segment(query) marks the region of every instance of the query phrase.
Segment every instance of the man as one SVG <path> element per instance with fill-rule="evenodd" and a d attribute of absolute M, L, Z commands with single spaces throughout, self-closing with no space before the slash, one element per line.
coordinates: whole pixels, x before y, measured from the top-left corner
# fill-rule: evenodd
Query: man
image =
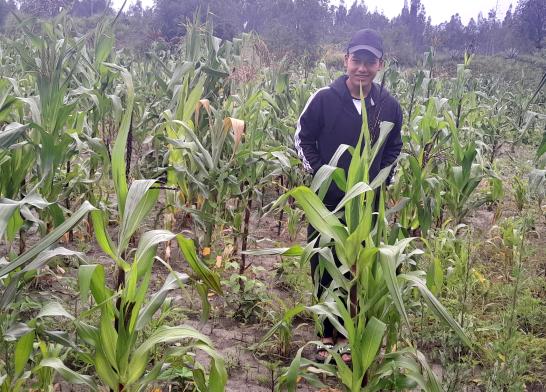
<path fill-rule="evenodd" d="M 384 121 L 393 122 L 394 126 L 378 154 L 370 169 L 370 179 L 374 178 L 382 168 L 388 167 L 395 162 L 401 150 L 402 144 L 401 134 L 402 112 L 400 104 L 382 87 L 372 81 L 383 66 L 383 40 L 375 30 L 365 29 L 355 33 L 349 43 L 344 61 L 347 74 L 338 78 L 329 86 L 320 89 L 311 96 L 299 118 L 295 135 L 295 146 L 305 169 L 314 174 L 323 165 L 328 163 L 341 144 L 356 146 L 361 132 L 362 120 L 361 111 L 363 103 L 367 112 L 368 124 L 373 141 L 378 135 L 380 123 Z M 343 348 L 340 352 L 344 361 L 349 363 L 351 359 L 346 340 L 341 336 L 336 339 L 336 332 L 330 322 L 325 319 L 321 339 L 323 344 L 317 347 L 316 359 L 321 362 L 328 356 L 327 348 L 332 348 L 335 343 Z M 311 260 L 311 272 L 319 297 L 333 280 L 325 271 L 317 282 L 315 276 L 315 271 L 319 263 L 319 258 L 316 254 Z M 323 200 L 328 209 L 333 210 L 345 194 L 332 182 Z M 337 166 L 347 171 L 352 156 L 346 151 L 338 161 Z M 309 225 L 308 236 L 312 239 L 316 234 L 313 228 Z M 364 96 L 364 103 L 360 100 L 361 88 Z"/>

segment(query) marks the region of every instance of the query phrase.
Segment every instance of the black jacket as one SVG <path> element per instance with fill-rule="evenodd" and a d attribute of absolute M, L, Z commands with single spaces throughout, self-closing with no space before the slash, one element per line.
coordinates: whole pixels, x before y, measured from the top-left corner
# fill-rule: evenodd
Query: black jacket
<path fill-rule="evenodd" d="M 310 97 L 298 121 L 295 137 L 295 146 L 299 156 L 306 170 L 316 173 L 321 166 L 328 163 L 341 143 L 356 146 L 361 132 L 362 118 L 355 106 L 351 95 L 346 85 L 347 76 L 341 76 L 333 82 L 330 86 L 320 89 Z M 396 160 L 402 148 L 401 129 L 403 115 L 399 103 L 382 87 L 374 83 L 370 92 L 365 99 L 369 127 L 372 137 L 378 135 L 380 122 L 385 121 L 393 122 L 394 126 L 378 154 L 370 169 L 370 179 L 374 178 L 382 168 L 389 166 Z M 324 199 L 326 206 L 335 206 L 343 197 L 343 193 L 333 182 Z M 351 158 L 350 154 L 346 151 L 339 160 L 337 166 L 343 168 L 347 172 Z"/>

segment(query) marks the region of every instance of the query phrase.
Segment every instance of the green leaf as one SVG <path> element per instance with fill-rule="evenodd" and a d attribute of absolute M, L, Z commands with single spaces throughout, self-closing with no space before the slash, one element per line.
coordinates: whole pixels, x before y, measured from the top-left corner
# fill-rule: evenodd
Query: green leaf
<path fill-rule="evenodd" d="M 14 357 L 14 361 L 15 379 L 22 374 L 29 359 L 33 349 L 33 345 L 35 336 L 34 330 L 30 330 L 29 332 L 19 338 L 15 347 Z"/>
<path fill-rule="evenodd" d="M 20 214 L 17 212 L 19 208 L 19 203 L 9 200 L 0 200 L 0 239 L 5 235 L 3 234 L 9 235 L 9 231 L 8 229 L 12 220 L 12 217 L 18 215 L 20 218 Z M 8 230 L 8 233 L 5 231 Z"/>
<path fill-rule="evenodd" d="M 307 307 L 306 309 L 318 315 L 326 316 L 332 324 L 337 331 L 344 336 L 348 336 L 349 334 L 344 326 L 340 323 L 340 319 L 341 315 L 340 310 L 335 302 L 329 302 L 320 303 L 312 306 Z"/>
<path fill-rule="evenodd" d="M 427 286 L 434 295 L 438 295 L 441 291 L 443 284 L 444 274 L 443 276 L 443 271 L 440 259 L 437 257 L 435 257 L 429 268 L 427 272 L 426 280 Z"/>
<path fill-rule="evenodd" d="M 468 347 L 473 348 L 473 345 L 461 327 L 453 318 L 434 295 L 430 292 L 423 281 L 419 278 L 413 275 L 407 274 L 400 274 L 399 278 L 409 281 L 413 286 L 417 288 L 430 309 L 436 314 L 439 319 L 449 325 L 452 329 Z"/>
<path fill-rule="evenodd" d="M 381 266 L 384 273 L 383 275 L 395 306 L 401 316 L 408 327 L 409 327 L 409 319 L 407 314 L 405 308 L 401 292 L 396 275 L 396 270 L 398 263 L 399 248 L 396 246 L 384 245 L 379 248 Z"/>
<path fill-rule="evenodd" d="M 9 326 L 9 329 L 4 332 L 3 337 L 4 340 L 9 342 L 14 341 L 34 330 L 34 328 L 30 328 L 27 324 L 19 322 L 17 322 Z"/>
<path fill-rule="evenodd" d="M 197 282 L 196 284 L 196 288 L 200 297 L 202 306 L 201 317 L 201 322 L 206 322 L 210 314 L 211 305 L 210 304 L 208 298 L 208 289 L 207 285 L 201 282 Z"/>
<path fill-rule="evenodd" d="M 101 23 L 97 28 L 97 36 L 95 39 L 95 68 L 100 69 L 103 65 L 102 63 L 106 60 L 112 51 L 115 40 L 114 35 L 109 26 L 106 26 L 106 23 Z"/>
<path fill-rule="evenodd" d="M 0 149 L 7 149 L 11 147 L 17 140 L 23 136 L 28 128 L 28 125 L 24 125 L 17 123 L 12 123 L 7 125 L 6 125 L 4 129 L 0 132 Z"/>
<path fill-rule="evenodd" d="M 114 250 L 114 245 L 106 229 L 105 223 L 103 218 L 104 214 L 101 210 L 91 211 L 91 216 L 95 235 L 95 239 L 103 251 L 114 260 L 118 259 Z"/>
<path fill-rule="evenodd" d="M 120 256 L 127 247 L 131 237 L 141 224 L 153 207 L 159 195 L 159 189 L 149 189 L 155 184 L 155 180 L 137 180 L 132 183 L 127 195 L 125 208 L 125 212 L 122 216 L 122 220 L 120 230 L 117 251 L 117 256 Z"/>
<path fill-rule="evenodd" d="M 335 213 L 342 209 L 347 203 L 347 202 L 360 195 L 368 191 L 370 191 L 373 189 L 369 185 L 362 182 L 358 182 L 348 191 L 347 191 L 342 199 L 338 204 L 335 209 L 332 213 Z"/>
<path fill-rule="evenodd" d="M 297 388 L 297 377 L 299 372 L 302 354 L 303 350 L 307 344 L 306 344 L 297 351 L 296 355 L 292 361 L 286 373 L 286 387 L 289 392 L 295 392 Z M 314 342 L 315 344 L 319 344 L 321 342 Z M 313 342 L 309 342 L 308 344 L 313 344 Z"/>
<path fill-rule="evenodd" d="M 380 124 L 380 129 L 378 138 L 373 145 L 369 162 L 371 166 L 385 141 L 386 141 L 389 134 L 394 127 L 394 123 L 386 121 L 382 121 Z"/>
<path fill-rule="evenodd" d="M 54 249 L 45 251 L 40 254 L 30 263 L 21 271 L 26 272 L 39 269 L 43 267 L 48 261 L 55 257 L 61 256 L 66 257 L 74 257 L 87 264 L 87 260 L 85 256 L 82 252 L 73 251 L 63 247 L 59 247 Z"/>
<path fill-rule="evenodd" d="M 84 303 L 87 302 L 89 290 L 92 285 L 92 281 L 94 287 L 101 287 L 106 288 L 104 273 L 104 266 L 100 264 L 98 265 L 83 265 L 79 267 L 78 274 L 78 280 L 80 296 L 80 300 Z M 100 291 L 93 293 L 96 303 L 102 303 L 110 296 L 105 292 Z"/>
<path fill-rule="evenodd" d="M 396 162 L 392 164 L 380 170 L 380 171 L 371 182 L 370 184 L 370 188 L 374 189 L 374 190 L 384 184 L 390 173 L 392 169 L 392 168 L 396 163 Z"/>
<path fill-rule="evenodd" d="M 179 247 L 188 263 L 192 269 L 203 282 L 207 284 L 207 286 L 219 295 L 222 295 L 222 290 L 220 284 L 220 279 L 218 275 L 210 270 L 197 256 L 195 245 L 193 241 L 184 237 L 184 236 L 180 234 L 176 236 Z"/>
<path fill-rule="evenodd" d="M 177 327 L 161 326 L 145 341 L 133 352 L 128 368 L 131 372 L 126 383 L 132 383 L 139 379 L 144 372 L 148 364 L 149 353 L 151 349 L 162 343 L 166 344 L 186 339 L 193 339 L 201 342 L 208 346 L 212 346 L 212 343 L 209 338 L 190 327 L 179 326 Z"/>
<path fill-rule="evenodd" d="M 289 257 L 297 257 L 301 256 L 303 252 L 303 248 L 299 245 L 295 245 L 288 248 L 267 248 L 251 250 L 245 251 L 240 253 L 254 256 L 273 255 L 277 255 Z"/>
<path fill-rule="evenodd" d="M 204 88 L 205 78 L 201 77 L 195 85 L 195 86 L 188 95 L 187 98 L 180 96 L 182 100 L 182 98 L 186 98 L 184 102 L 179 102 L 179 107 L 183 111 L 177 110 L 177 119 L 181 120 L 186 122 L 190 120 L 195 111 L 196 106 L 198 102 L 202 97 Z M 182 114 L 182 116 L 178 115 Z"/>
<path fill-rule="evenodd" d="M 0 198 L 0 238 L 2 238 L 10 222 L 11 218 L 16 211 L 21 208 L 28 205 L 41 209 L 45 208 L 51 204 L 44 200 L 41 196 L 36 193 L 30 193 L 21 200 L 19 201 L 15 201 L 8 199 L 4 199 Z"/>
<path fill-rule="evenodd" d="M 151 267 L 151 264 L 156 254 L 158 244 L 169 241 L 175 238 L 177 236 L 168 230 L 152 230 L 144 233 L 141 237 L 135 255 L 135 261 L 138 265 L 138 275 L 140 279 Z"/>
<path fill-rule="evenodd" d="M 163 304 L 169 292 L 177 288 L 180 283 L 185 283 L 189 280 L 189 276 L 186 274 L 176 272 L 172 272 L 167 278 L 161 289 L 152 296 L 146 305 L 139 313 L 135 328 L 138 331 L 143 329 L 151 321 L 153 316 Z M 176 273 L 176 277 L 172 275 Z"/>
<path fill-rule="evenodd" d="M 86 385 L 88 387 L 93 391 L 98 390 L 96 385 L 91 377 L 86 375 L 82 375 L 75 371 L 65 366 L 63 362 L 58 358 L 44 358 L 37 367 L 39 368 L 44 367 L 48 367 L 54 369 L 58 373 L 68 382 L 72 384 Z"/>
<path fill-rule="evenodd" d="M 116 352 L 118 344 L 118 334 L 114 327 L 113 323 L 114 319 L 110 317 L 109 312 L 102 312 L 101 316 L 99 329 L 100 341 L 100 345 L 111 367 L 118 371 L 118 365 L 116 359 Z"/>
<path fill-rule="evenodd" d="M 133 358 L 136 358 L 148 352 L 157 345 L 164 342 L 166 344 L 176 342 L 185 339 L 193 339 L 201 342 L 209 346 L 212 346 L 212 341 L 206 336 L 191 327 L 183 326 L 169 327 L 171 326 L 161 326 L 145 341 L 134 351 Z"/>
<path fill-rule="evenodd" d="M 77 212 L 76 212 L 69 218 L 64 221 L 61 225 L 44 237 L 35 245 L 25 253 L 15 259 L 7 265 L 0 269 L 0 278 L 8 274 L 31 260 L 49 247 L 65 234 L 68 231 L 76 225 L 82 218 L 86 216 L 88 212 L 95 210 L 95 208 L 89 202 L 85 201 Z"/>
<path fill-rule="evenodd" d="M 370 366 L 375 360 L 383 339 L 387 326 L 386 324 L 374 317 L 372 317 L 368 322 L 364 331 L 363 336 L 364 337 L 361 346 L 362 350 L 360 371 L 364 374 Z"/>
<path fill-rule="evenodd" d="M 95 361 L 94 365 L 97 373 L 101 380 L 105 382 L 113 391 L 119 391 L 119 378 L 110 364 L 102 350 L 98 347 L 96 351 Z"/>
<path fill-rule="evenodd" d="M 134 88 L 131 74 L 124 68 L 114 64 L 104 63 L 105 66 L 121 73 L 123 79 L 126 87 L 126 106 L 114 145 L 112 152 L 112 175 L 119 206 L 120 215 L 125 217 L 125 206 L 128 189 L 126 175 L 126 166 L 125 157 L 127 140 L 131 124 L 134 100 Z"/>
<path fill-rule="evenodd" d="M 338 243 L 342 244 L 347 237 L 347 233 L 340 221 L 332 212 L 327 209 L 317 195 L 308 188 L 304 186 L 300 186 L 287 193 L 287 195 L 292 196 L 304 211 L 309 222 L 314 228 L 322 234 L 326 234 L 328 237 L 332 238 Z"/>
<path fill-rule="evenodd" d="M 74 316 L 67 312 L 62 305 L 57 302 L 49 302 L 43 306 L 39 313 L 36 317 L 38 318 L 49 317 L 65 317 L 71 320 L 74 319 Z"/>
<path fill-rule="evenodd" d="M 210 370 L 209 379 L 209 383 L 207 391 L 214 392 L 224 392 L 228 377 L 223 358 L 211 347 L 205 344 L 197 343 L 195 346 L 196 348 L 201 350 L 208 354 L 211 358 Z"/>

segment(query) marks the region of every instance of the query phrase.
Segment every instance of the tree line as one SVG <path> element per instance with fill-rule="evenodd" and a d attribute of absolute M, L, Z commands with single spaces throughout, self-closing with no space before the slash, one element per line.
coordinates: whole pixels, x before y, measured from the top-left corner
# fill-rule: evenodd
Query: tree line
<path fill-rule="evenodd" d="M 144 8 L 140 0 L 124 9 L 122 16 L 124 33 L 138 44 L 145 48 L 151 41 L 175 42 L 185 35 L 184 22 L 197 15 L 212 22 L 215 34 L 221 38 L 230 39 L 243 32 L 256 32 L 265 40 L 271 50 L 294 54 L 317 55 L 318 48 L 330 45 L 342 48 L 354 31 L 366 27 L 372 27 L 382 33 L 389 53 L 403 61 L 411 61 L 432 46 L 448 53 L 470 52 L 490 55 L 503 52 L 510 56 L 541 50 L 546 43 L 546 0 L 518 0 L 514 8 L 512 4 L 504 15 L 500 15 L 493 9 L 472 19 L 465 25 L 458 14 L 451 16 L 450 20 L 434 25 L 420 0 L 406 0 L 398 16 L 389 19 L 383 14 L 370 10 L 362 0 L 356 0 L 350 4 L 340 1 L 337 6 L 326 0 L 155 0 L 153 8 Z M 10 8 L 26 15 L 41 17 L 51 17 L 66 8 L 74 17 L 91 18 L 106 12 L 112 12 L 108 0 L 0 0 L 0 27 L 6 21 Z"/>

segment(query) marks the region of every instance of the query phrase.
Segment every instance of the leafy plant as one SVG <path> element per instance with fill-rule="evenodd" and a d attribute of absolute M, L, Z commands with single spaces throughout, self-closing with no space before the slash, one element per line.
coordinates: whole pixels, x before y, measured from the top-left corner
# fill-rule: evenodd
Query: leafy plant
<path fill-rule="evenodd" d="M 228 305 L 234 312 L 233 317 L 237 320 L 244 322 L 255 322 L 261 318 L 264 312 L 264 308 L 269 300 L 266 290 L 265 284 L 260 280 L 253 277 L 257 273 L 261 272 L 263 268 L 255 266 L 250 266 L 250 274 L 245 275 L 239 273 L 240 269 L 240 264 L 236 262 L 227 262 L 225 266 L 227 272 L 229 272 L 229 278 L 223 282 L 227 287 L 226 301 Z"/>
<path fill-rule="evenodd" d="M 331 252 L 327 252 L 320 262 L 333 278 L 333 282 L 323 302 L 309 308 L 328 318 L 339 332 L 348 339 L 352 357 L 352 368 L 348 367 L 334 350 L 331 354 L 337 365 L 337 375 L 347 390 L 356 391 L 398 387 L 403 384 L 392 384 L 392 372 L 400 369 L 400 382 L 418 385 L 427 390 L 436 390 L 440 387 L 427 365 L 424 372 L 411 370 L 420 368 L 415 361 L 422 363 L 420 354 L 411 345 L 406 349 L 396 349 L 400 323 L 410 325 L 404 302 L 404 294 L 415 288 L 438 317 L 448 323 L 467 345 L 471 344 L 460 327 L 428 289 L 421 277 L 425 274 L 417 270 L 396 276 L 397 269 L 410 260 L 412 254 L 404 252 L 412 239 L 406 239 L 389 246 L 388 233 L 385 223 L 384 193 L 380 187 L 390 171 L 390 167 L 383 169 L 374 180 L 370 181 L 369 168 L 392 127 L 390 123 L 382 123 L 378 141 L 372 145 L 367 123 L 366 113 L 363 109 L 363 124 L 361 134 L 356 147 L 348 147 L 352 158 L 346 178 L 339 179 L 335 182 L 345 190 L 345 196 L 333 211 L 328 211 L 318 196 L 310 189 L 304 186 L 298 187 L 284 195 L 278 203 L 291 195 L 305 212 L 309 221 L 321 235 L 320 247 L 330 246 L 334 248 L 341 263 L 339 269 L 334 263 Z M 295 377 L 302 360 L 297 356 L 286 373 L 288 390 L 295 390 Z M 324 165 L 315 176 L 315 187 L 328 186 L 329 182 L 323 173 L 329 171 L 331 176 L 336 170 Z M 379 209 L 377 219 L 374 219 L 373 205 L 376 191 L 379 196 Z M 384 358 L 378 353 L 384 338 L 388 339 Z M 343 221 L 336 214 L 339 210 L 343 216 Z M 348 279 L 343 274 L 347 271 L 351 272 Z M 342 151 L 348 146 L 341 146 Z"/>
<path fill-rule="evenodd" d="M 294 318 L 306 309 L 304 305 L 297 305 L 293 307 L 287 307 L 285 303 L 281 300 L 278 300 L 283 307 L 281 312 L 269 311 L 269 315 L 273 320 L 273 325 L 265 335 L 261 339 L 258 343 L 252 346 L 253 349 L 258 349 L 268 341 L 275 337 L 278 343 L 278 351 L 281 356 L 286 357 L 289 353 L 290 345 L 292 341 L 293 333 L 303 324 L 299 324 L 295 329 L 293 325 Z"/>

